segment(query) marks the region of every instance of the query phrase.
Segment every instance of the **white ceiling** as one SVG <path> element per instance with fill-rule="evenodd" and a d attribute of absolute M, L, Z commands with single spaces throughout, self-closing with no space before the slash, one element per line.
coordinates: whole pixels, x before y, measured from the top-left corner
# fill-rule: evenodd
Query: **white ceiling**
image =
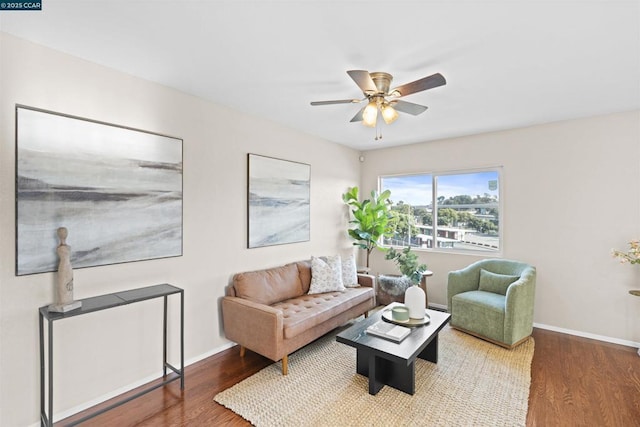
<path fill-rule="evenodd" d="M 42 12 L 0 12 L 0 30 L 106 66 L 174 88 L 250 114 L 260 116 L 322 138 L 362 150 L 420 142 L 588 116 L 640 109 L 640 0 L 550 1 L 497 0 L 493 1 L 333 1 L 313 0 L 289 1 L 43 0 Z M 310 101 L 361 97 L 362 93 L 345 72 L 351 69 L 390 72 L 394 77 L 393 87 L 438 72 L 445 76 L 448 85 L 407 96 L 405 100 L 430 106 L 426 112 L 418 116 L 402 115 L 394 124 L 381 126 L 383 140 L 375 141 L 375 130 L 348 121 L 362 106 L 351 104 L 310 107 Z"/>

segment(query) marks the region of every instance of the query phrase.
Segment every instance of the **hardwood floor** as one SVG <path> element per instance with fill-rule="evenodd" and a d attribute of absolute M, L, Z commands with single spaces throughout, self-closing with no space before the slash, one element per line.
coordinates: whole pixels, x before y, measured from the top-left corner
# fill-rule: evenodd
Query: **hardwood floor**
<path fill-rule="evenodd" d="M 636 349 L 539 329 L 534 330 L 535 350 L 532 365 L 532 381 L 530 390 L 527 426 L 640 426 L 640 358 L 637 353 Z"/>
<path fill-rule="evenodd" d="M 539 329 L 535 329 L 533 334 L 536 342 L 532 368 L 532 378 L 527 419 L 527 426 L 640 426 L 640 359 L 635 349 Z M 85 426 L 246 426 L 250 424 L 212 400 L 216 394 L 258 371 L 272 362 L 248 350 L 244 358 L 239 358 L 239 350 L 237 346 L 186 368 L 185 390 L 181 392 L 177 381 L 81 424 Z M 85 415 L 81 413 L 55 424 L 68 425 Z M 296 375 L 292 365 L 290 375 Z"/>

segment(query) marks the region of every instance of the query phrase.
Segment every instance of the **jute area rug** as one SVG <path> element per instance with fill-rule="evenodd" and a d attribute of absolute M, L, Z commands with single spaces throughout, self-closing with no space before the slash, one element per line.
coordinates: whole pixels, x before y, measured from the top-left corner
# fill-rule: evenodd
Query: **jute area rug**
<path fill-rule="evenodd" d="M 437 364 L 418 359 L 416 363 L 416 393 L 411 396 L 386 385 L 376 396 L 368 395 L 368 379 L 355 373 L 356 349 L 335 341 L 335 333 L 331 333 L 289 356 L 289 375 L 281 375 L 281 363 L 276 363 L 215 396 L 214 400 L 257 426 L 525 426 L 530 382 L 530 368 L 534 350 L 533 337 L 513 350 L 508 350 L 475 338 L 446 326 L 439 334 L 439 355 Z"/>

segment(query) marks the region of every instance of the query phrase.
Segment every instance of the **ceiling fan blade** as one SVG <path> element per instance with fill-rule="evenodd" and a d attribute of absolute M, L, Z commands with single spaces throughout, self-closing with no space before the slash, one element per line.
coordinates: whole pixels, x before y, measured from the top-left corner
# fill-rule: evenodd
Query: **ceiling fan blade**
<path fill-rule="evenodd" d="M 397 87 L 389 93 L 399 97 L 441 86 L 446 84 L 446 79 L 439 73 L 437 73 L 432 75 Z"/>
<path fill-rule="evenodd" d="M 378 90 L 368 71 L 362 70 L 351 70 L 347 72 L 350 76 L 365 94 L 372 94 L 377 92 Z"/>
<path fill-rule="evenodd" d="M 366 107 L 366 106 L 364 107 L 358 111 L 358 113 L 349 121 L 351 122 L 355 122 L 362 121 L 363 119 L 363 113 Z"/>
<path fill-rule="evenodd" d="M 340 100 L 320 101 L 316 101 L 309 103 L 313 106 L 326 105 L 340 104 L 351 103 L 358 103 L 362 101 L 359 99 L 343 99 L 345 100 Z"/>
<path fill-rule="evenodd" d="M 428 107 L 421 105 L 401 100 L 391 102 L 391 105 L 398 111 L 414 115 L 418 115 L 422 113 L 428 109 Z"/>

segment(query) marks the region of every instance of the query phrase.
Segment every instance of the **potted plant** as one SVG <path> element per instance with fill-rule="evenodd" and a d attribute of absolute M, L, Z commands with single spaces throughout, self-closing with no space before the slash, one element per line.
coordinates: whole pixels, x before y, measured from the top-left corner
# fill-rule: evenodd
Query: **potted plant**
<path fill-rule="evenodd" d="M 631 240 L 629 243 L 629 249 L 626 253 L 615 249 L 612 251 L 612 255 L 620 260 L 621 263 L 640 264 L 640 240 Z M 640 290 L 632 290 L 628 292 L 635 296 L 640 296 Z M 640 355 L 640 349 L 639 352 Z"/>
<path fill-rule="evenodd" d="M 344 203 L 351 207 L 353 218 L 350 222 L 356 226 L 348 230 L 348 235 L 355 240 L 354 245 L 355 245 L 366 251 L 366 267 L 369 268 L 369 260 L 371 252 L 376 248 L 379 247 L 378 242 L 384 236 L 389 235 L 391 231 L 389 222 L 391 215 L 389 207 L 391 203 L 389 199 L 391 192 L 387 190 L 378 195 L 376 191 L 371 191 L 371 199 L 366 199 L 361 202 L 358 199 L 358 187 L 352 187 L 345 193 L 342 196 Z"/>
<path fill-rule="evenodd" d="M 399 268 L 401 273 L 409 278 L 413 285 L 419 285 L 423 274 L 427 269 L 427 264 L 419 264 L 417 254 L 411 251 L 411 247 L 405 247 L 402 251 L 398 251 L 391 247 L 387 252 L 385 258 L 388 260 L 393 260 Z"/>
<path fill-rule="evenodd" d="M 629 249 L 627 252 L 623 252 L 616 249 L 612 250 L 612 255 L 620 260 L 621 263 L 640 264 L 640 240 L 632 240 L 628 243 L 629 245 Z M 629 292 L 631 295 L 640 297 L 640 290 L 630 290 Z M 640 347 L 637 352 L 640 357 Z"/>
<path fill-rule="evenodd" d="M 409 308 L 410 318 L 417 319 L 421 319 L 425 317 L 426 299 L 425 291 L 419 285 L 422 278 L 423 274 L 427 269 L 427 264 L 419 264 L 417 254 L 411 251 L 411 247 L 407 247 L 402 250 L 398 251 L 393 248 L 389 249 L 385 257 L 388 260 L 393 260 L 399 268 L 401 273 L 411 281 L 412 285 L 405 292 L 405 305 Z"/>

